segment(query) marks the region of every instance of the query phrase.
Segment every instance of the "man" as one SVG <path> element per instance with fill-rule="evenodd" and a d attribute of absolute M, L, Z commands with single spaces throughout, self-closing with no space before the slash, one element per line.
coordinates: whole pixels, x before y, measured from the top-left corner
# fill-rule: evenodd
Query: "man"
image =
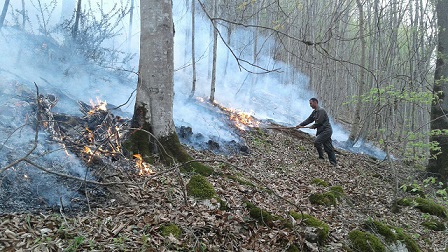
<path fill-rule="evenodd" d="M 318 100 L 315 98 L 311 98 L 309 101 L 310 107 L 314 110 L 311 114 L 307 119 L 295 127 L 298 128 L 304 128 L 317 129 L 316 136 L 317 136 L 314 141 L 314 145 L 319 155 L 319 159 L 324 159 L 324 153 L 323 155 L 322 144 L 324 149 L 328 156 L 330 162 L 333 166 L 337 166 L 337 163 L 333 145 L 332 144 L 331 136 L 332 134 L 332 128 L 330 123 L 329 118 L 325 110 L 318 105 Z M 305 126 L 313 122 L 315 123 L 308 127 Z"/>

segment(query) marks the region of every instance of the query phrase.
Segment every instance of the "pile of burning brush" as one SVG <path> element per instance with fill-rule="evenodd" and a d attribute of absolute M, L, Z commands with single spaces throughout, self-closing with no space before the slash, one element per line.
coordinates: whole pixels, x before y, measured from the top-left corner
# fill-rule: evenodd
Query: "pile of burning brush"
<path fill-rule="evenodd" d="M 99 100 L 95 103 L 91 101 L 90 104 L 78 101 L 79 108 L 83 115 L 82 117 L 63 115 L 65 114 L 53 114 L 51 110 L 57 103 L 57 98 L 52 95 L 45 96 L 40 95 L 38 99 L 38 117 L 43 127 L 50 135 L 52 140 L 61 143 L 67 149 L 74 153 L 80 158 L 89 166 L 98 168 L 105 167 L 121 169 L 126 169 L 137 173 L 140 175 L 148 175 L 153 173 L 149 164 L 145 163 L 140 155 L 134 155 L 135 161 L 127 162 L 124 151 L 121 144 L 129 125 L 129 120 L 114 115 L 108 110 L 106 102 Z"/>

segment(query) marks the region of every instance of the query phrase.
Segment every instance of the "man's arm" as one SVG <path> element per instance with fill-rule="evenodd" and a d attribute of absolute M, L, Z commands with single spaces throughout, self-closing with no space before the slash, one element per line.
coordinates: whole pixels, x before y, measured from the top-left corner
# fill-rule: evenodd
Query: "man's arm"
<path fill-rule="evenodd" d="M 297 124 L 296 128 L 308 128 L 306 127 L 305 126 L 313 122 L 314 120 L 313 112 L 306 120 L 302 122 L 298 125 Z"/>

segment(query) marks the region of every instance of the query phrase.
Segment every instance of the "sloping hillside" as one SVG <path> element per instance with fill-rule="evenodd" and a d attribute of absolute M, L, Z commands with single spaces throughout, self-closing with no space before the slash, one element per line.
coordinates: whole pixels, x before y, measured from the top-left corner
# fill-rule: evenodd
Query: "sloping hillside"
<path fill-rule="evenodd" d="M 213 167 L 214 173 L 205 178 L 214 186 L 215 198 L 202 200 L 192 197 L 191 183 L 187 184 L 195 174 L 189 173 L 177 173 L 179 167 L 154 166 L 155 175 L 141 176 L 125 170 L 114 170 L 114 179 L 104 180 L 125 183 L 114 185 L 115 195 L 104 199 L 103 206 L 92 208 L 90 212 L 66 212 L 62 209 L 54 212 L 5 214 L 0 217 L 0 250 L 5 251 L 258 251 L 370 251 L 383 251 L 368 234 L 375 234 L 383 244 L 398 251 L 417 251 L 415 245 L 422 251 L 446 251 L 448 246 L 447 231 L 433 231 L 420 224 L 430 219 L 438 220 L 446 225 L 446 218 L 423 213 L 412 204 L 408 206 L 399 206 L 395 213 L 391 211 L 397 178 L 399 185 L 413 182 L 417 175 L 414 168 L 372 159 L 367 156 L 338 151 L 339 167 L 333 167 L 326 162 L 318 161 L 312 143 L 312 136 L 296 130 L 256 129 L 242 133 L 250 152 L 226 157 L 206 151 L 189 150 L 194 157 Z M 311 204 L 317 193 L 328 193 L 323 202 L 327 205 Z M 397 197 L 412 199 L 415 195 L 398 190 Z M 386 226 L 391 227 L 389 236 L 381 236 Z M 427 195 L 434 195 L 434 190 L 429 186 L 425 188 Z M 401 243 L 390 241 L 396 234 Z M 366 233 L 352 232 L 349 240 L 349 233 L 354 230 L 370 232 Z M 187 186 L 189 196 L 183 197 Z M 380 229 L 378 223 L 384 224 Z"/>

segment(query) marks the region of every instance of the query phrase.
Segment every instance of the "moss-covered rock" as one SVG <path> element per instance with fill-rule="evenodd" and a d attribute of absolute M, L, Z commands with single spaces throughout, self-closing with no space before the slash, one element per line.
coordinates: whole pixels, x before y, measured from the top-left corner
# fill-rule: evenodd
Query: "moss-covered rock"
<path fill-rule="evenodd" d="M 359 230 L 354 230 L 349 233 L 349 239 L 351 243 L 352 247 L 355 251 L 370 252 L 385 252 L 386 250 L 385 246 L 384 245 L 379 238 L 372 234 L 368 232 L 364 232 Z"/>
<path fill-rule="evenodd" d="M 432 215 L 444 218 L 448 218 L 447 210 L 443 206 L 436 203 L 432 200 L 418 197 L 413 200 L 417 203 L 415 207 L 421 211 Z"/>
<path fill-rule="evenodd" d="M 319 186 L 328 187 L 329 185 L 329 183 L 319 178 L 314 178 L 311 182 L 311 184 L 314 184 Z"/>
<path fill-rule="evenodd" d="M 268 226 L 273 226 L 273 221 L 278 219 L 278 217 L 272 215 L 271 213 L 256 206 L 252 203 L 246 200 L 242 202 L 246 205 L 246 207 L 249 211 L 249 215 L 260 223 L 261 223 Z"/>
<path fill-rule="evenodd" d="M 411 252 L 419 252 L 420 248 L 414 239 L 403 231 L 402 229 L 388 225 L 378 221 L 372 220 L 367 220 L 364 225 L 366 229 L 371 231 L 384 237 L 385 241 L 390 244 L 395 243 L 399 241 L 405 244 L 406 248 Z"/>
<path fill-rule="evenodd" d="M 186 187 L 188 195 L 199 199 L 209 199 L 213 198 L 216 194 L 213 186 L 212 185 L 204 176 L 200 175 L 193 175 L 187 184 Z"/>
<path fill-rule="evenodd" d="M 432 218 L 428 220 L 427 220 L 422 223 L 423 226 L 431 230 L 436 231 L 442 231 L 446 230 L 446 227 L 444 223 L 436 219 Z"/>
<path fill-rule="evenodd" d="M 289 211 L 291 212 L 289 213 L 295 220 L 299 220 L 303 221 L 304 224 L 310 227 L 313 227 L 317 229 L 317 233 L 318 241 L 319 244 L 323 244 L 327 239 L 329 235 L 329 225 L 318 219 L 308 214 L 303 214 L 303 215 L 293 211 Z"/>
<path fill-rule="evenodd" d="M 174 237 L 179 238 L 182 233 L 181 229 L 176 225 L 172 223 L 171 223 L 164 225 L 160 226 L 160 232 L 162 236 L 166 237 L 170 236 L 171 233 Z"/>
<path fill-rule="evenodd" d="M 310 202 L 311 204 L 328 206 L 337 204 L 335 195 L 331 192 L 327 192 L 323 193 L 319 193 L 311 194 L 309 197 Z"/>

